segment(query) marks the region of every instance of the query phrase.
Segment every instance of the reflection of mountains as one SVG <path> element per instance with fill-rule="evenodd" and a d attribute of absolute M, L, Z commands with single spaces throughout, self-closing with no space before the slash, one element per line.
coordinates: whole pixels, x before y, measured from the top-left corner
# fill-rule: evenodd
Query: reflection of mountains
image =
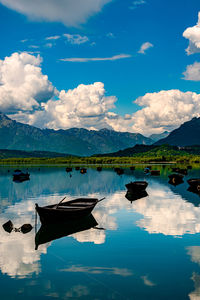
<path fill-rule="evenodd" d="M 98 224 L 92 214 L 88 216 L 77 220 L 72 220 L 65 223 L 50 224 L 46 224 L 41 226 L 35 237 L 35 247 L 37 251 L 39 245 L 44 244 L 63 237 L 80 232 L 91 229 L 93 227 L 97 226 Z"/>

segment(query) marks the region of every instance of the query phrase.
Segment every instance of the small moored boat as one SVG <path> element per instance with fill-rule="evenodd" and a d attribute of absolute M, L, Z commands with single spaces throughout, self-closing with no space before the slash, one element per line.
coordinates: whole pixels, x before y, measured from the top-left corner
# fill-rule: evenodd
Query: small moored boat
<path fill-rule="evenodd" d="M 83 174 L 87 173 L 87 169 L 85 168 L 81 168 L 80 171 L 81 174 Z"/>
<path fill-rule="evenodd" d="M 195 189 L 200 192 L 200 178 L 193 178 L 186 181 L 188 182 L 188 183 L 192 189 Z"/>
<path fill-rule="evenodd" d="M 97 167 L 97 171 L 101 172 L 102 171 L 102 167 Z"/>
<path fill-rule="evenodd" d="M 171 174 L 167 177 L 169 178 L 169 182 L 168 183 L 175 186 L 180 184 L 184 182 L 183 180 L 184 176 L 181 174 Z"/>
<path fill-rule="evenodd" d="M 116 167 L 118 168 L 114 168 L 114 171 L 119 175 L 120 175 L 124 174 L 124 170 L 122 168 Z"/>
<path fill-rule="evenodd" d="M 22 182 L 30 179 L 30 174 L 27 172 L 25 173 L 18 169 L 16 169 L 13 174 L 13 181 L 20 182 Z"/>
<path fill-rule="evenodd" d="M 150 170 L 147 166 L 144 170 L 145 175 L 146 174 L 149 174 L 150 172 Z"/>
<path fill-rule="evenodd" d="M 178 173 L 180 169 L 181 168 L 176 167 L 174 168 L 172 168 L 172 172 Z"/>
<path fill-rule="evenodd" d="M 191 164 L 190 166 L 189 164 L 187 167 L 188 170 L 191 170 L 192 168 Z"/>
<path fill-rule="evenodd" d="M 150 172 L 152 176 L 159 176 L 160 174 L 160 170 L 151 170 Z"/>
<path fill-rule="evenodd" d="M 178 169 L 180 170 L 176 172 L 183 175 L 187 175 L 188 173 L 187 169 Z"/>
<path fill-rule="evenodd" d="M 69 173 L 67 172 L 72 172 L 72 167 L 66 167 L 66 172 Z"/>
<path fill-rule="evenodd" d="M 99 202 L 105 199 L 105 198 L 99 200 L 96 198 L 80 198 L 66 202 L 62 202 L 64 201 L 66 197 L 65 198 L 61 200 L 58 204 L 48 205 L 49 206 L 40 207 L 37 203 L 35 206 L 36 210 L 39 215 L 41 223 L 54 223 L 67 221 L 72 219 L 76 219 L 89 215 L 92 211 L 98 202 Z"/>
<path fill-rule="evenodd" d="M 131 182 L 125 185 L 128 191 L 133 192 L 131 193 L 136 192 L 144 191 L 148 185 L 149 184 L 145 181 L 133 181 L 135 182 Z"/>

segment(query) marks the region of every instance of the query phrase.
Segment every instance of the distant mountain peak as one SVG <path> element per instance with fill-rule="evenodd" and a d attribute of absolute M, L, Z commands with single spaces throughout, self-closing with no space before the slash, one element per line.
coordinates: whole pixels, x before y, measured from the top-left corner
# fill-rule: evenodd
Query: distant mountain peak
<path fill-rule="evenodd" d="M 200 145 L 200 119 L 199 117 L 195 117 L 191 119 L 191 120 L 184 123 L 178 128 L 172 131 L 167 137 L 160 140 L 155 143 L 155 145 L 167 144 L 175 146 L 185 146 Z"/>
<path fill-rule="evenodd" d="M 1 112 L 0 113 L 0 120 L 11 120 L 8 116 Z"/>
<path fill-rule="evenodd" d="M 159 134 L 153 134 L 148 137 L 150 138 L 155 142 L 168 136 L 170 132 L 166 131 L 163 132 Z"/>
<path fill-rule="evenodd" d="M 103 128 L 98 131 L 102 132 L 115 131 L 113 129 Z"/>

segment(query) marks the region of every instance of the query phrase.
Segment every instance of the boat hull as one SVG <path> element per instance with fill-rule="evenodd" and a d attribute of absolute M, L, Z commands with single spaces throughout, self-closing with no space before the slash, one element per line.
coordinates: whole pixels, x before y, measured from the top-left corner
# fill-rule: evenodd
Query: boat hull
<path fill-rule="evenodd" d="M 185 182 L 183 180 L 184 176 L 180 174 L 171 174 L 168 176 L 169 180 L 168 183 L 172 185 L 176 186 Z"/>
<path fill-rule="evenodd" d="M 125 185 L 128 191 L 130 191 L 132 193 L 137 192 L 141 192 L 145 190 L 148 185 L 149 184 L 145 181 L 134 181 L 136 182 L 131 182 Z"/>
<path fill-rule="evenodd" d="M 190 179 L 187 181 L 191 188 L 196 189 L 199 191 L 200 191 L 200 179 L 198 178 L 192 178 L 194 179 Z"/>
<path fill-rule="evenodd" d="M 151 170 L 150 172 L 152 176 L 159 176 L 160 174 L 160 170 Z"/>
<path fill-rule="evenodd" d="M 17 182 L 21 182 L 25 181 L 30 180 L 30 175 L 28 172 L 27 174 L 15 175 L 13 175 L 13 181 Z"/>

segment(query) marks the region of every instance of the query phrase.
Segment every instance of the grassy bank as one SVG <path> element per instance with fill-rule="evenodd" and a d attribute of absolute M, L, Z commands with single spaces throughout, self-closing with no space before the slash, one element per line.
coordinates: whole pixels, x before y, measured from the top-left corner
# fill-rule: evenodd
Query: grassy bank
<path fill-rule="evenodd" d="M 117 152 L 104 155 L 100 154 L 88 157 L 80 157 L 58 154 L 59 153 L 43 152 L 26 152 L 15 150 L 0 150 L 0 164 L 2 165 L 6 164 L 15 165 L 25 164 L 48 165 L 114 165 L 125 164 L 129 165 L 133 164 L 150 163 L 176 163 L 191 164 L 196 163 L 197 165 L 200 161 L 200 146 L 180 147 L 165 145 L 158 146 L 152 145 L 135 145 L 134 147 L 123 150 Z"/>
<path fill-rule="evenodd" d="M 181 163 L 185 164 L 191 163 L 191 164 L 200 162 L 200 155 L 164 155 L 166 156 L 160 155 L 149 156 L 147 155 L 139 155 L 131 157 L 76 157 L 71 157 L 65 158 L 67 157 L 45 158 L 33 158 L 35 157 L 27 158 L 14 158 L 0 159 L 0 165 L 7 165 L 9 164 L 14 165 L 19 164 L 17 165 L 24 164 L 35 164 L 42 165 L 40 164 L 71 165 L 76 165 L 87 164 L 85 165 L 95 164 L 99 165 L 104 164 L 129 164 L 154 163 Z"/>

